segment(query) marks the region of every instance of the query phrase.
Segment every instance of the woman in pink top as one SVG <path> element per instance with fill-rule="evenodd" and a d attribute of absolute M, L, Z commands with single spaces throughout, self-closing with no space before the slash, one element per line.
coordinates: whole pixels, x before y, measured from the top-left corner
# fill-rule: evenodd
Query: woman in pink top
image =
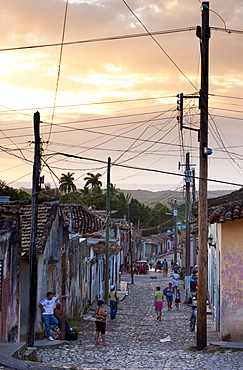
<path fill-rule="evenodd" d="M 157 316 L 157 320 L 161 321 L 162 312 L 163 304 L 163 293 L 161 291 L 159 286 L 157 286 L 156 289 L 154 300 L 155 311 L 156 311 Z"/>

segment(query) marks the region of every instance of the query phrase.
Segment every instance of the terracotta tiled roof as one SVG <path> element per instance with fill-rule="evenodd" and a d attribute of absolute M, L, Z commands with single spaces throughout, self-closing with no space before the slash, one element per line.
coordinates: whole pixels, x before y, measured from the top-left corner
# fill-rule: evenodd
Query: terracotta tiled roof
<path fill-rule="evenodd" d="M 15 205 L 9 204 L 4 204 L 0 206 L 0 233 L 3 233 L 11 230 L 15 223 L 15 218 L 22 213 L 19 207 Z"/>
<path fill-rule="evenodd" d="M 99 217 L 90 210 L 81 205 L 60 205 L 63 217 L 65 223 L 69 228 L 70 216 L 72 212 L 72 232 L 82 234 L 83 236 L 90 235 L 99 231 L 100 230 L 104 230 L 105 226 L 105 221 L 100 217 Z"/>
<path fill-rule="evenodd" d="M 53 204 L 44 203 L 42 204 L 38 204 L 38 212 L 37 235 L 37 241 L 36 248 L 37 252 L 43 252 L 44 247 L 52 226 L 53 221 L 54 221 L 57 214 L 58 208 L 59 207 L 57 203 Z M 23 214 L 22 217 L 22 256 L 28 253 L 30 248 L 31 230 L 31 204 L 28 205 L 22 205 L 21 208 Z"/>
<path fill-rule="evenodd" d="M 103 242 L 99 242 L 99 243 L 92 245 L 91 245 L 95 253 L 100 254 L 105 254 L 105 243 Z M 117 255 L 123 248 L 123 246 L 121 246 L 116 243 L 111 243 L 110 241 L 109 246 L 109 253 Z"/>
<path fill-rule="evenodd" d="M 227 221 L 232 221 L 238 219 L 243 218 L 243 187 L 240 190 L 215 198 L 208 199 L 208 222 L 212 223 L 223 223 Z"/>
<path fill-rule="evenodd" d="M 167 236 L 163 233 L 158 233 L 160 234 L 154 234 L 147 237 L 143 237 L 142 240 L 143 242 L 154 243 L 152 244 L 157 245 L 167 240 L 169 240 L 169 237 Z"/>

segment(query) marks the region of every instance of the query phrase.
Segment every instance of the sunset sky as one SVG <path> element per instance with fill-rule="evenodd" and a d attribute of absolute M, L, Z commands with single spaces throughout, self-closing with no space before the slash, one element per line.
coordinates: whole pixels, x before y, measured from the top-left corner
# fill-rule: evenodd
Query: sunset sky
<path fill-rule="evenodd" d="M 200 88 L 200 41 L 196 36 L 195 27 L 201 24 L 201 2 L 197 0 L 69 0 L 18 0 L 6 1 L 0 0 L 1 7 L 0 24 L 0 73 L 1 85 L 0 122 L 1 132 L 0 179 L 13 187 L 31 187 L 33 164 L 33 114 L 38 110 L 41 116 L 41 137 L 43 141 L 43 166 L 41 174 L 45 176 L 45 182 L 57 187 L 61 173 L 74 172 L 75 183 L 79 189 L 84 186 L 84 178 L 88 172 L 103 174 L 101 181 L 106 186 L 106 163 L 109 156 L 113 164 L 111 171 L 111 182 L 120 189 L 179 190 L 183 187 L 183 167 L 178 171 L 178 162 L 184 165 L 186 152 L 190 151 L 196 174 L 199 177 L 197 132 L 184 129 L 181 133 L 177 120 L 177 94 L 197 95 Z M 211 35 L 209 47 L 209 146 L 214 152 L 209 158 L 209 178 L 219 182 L 209 182 L 208 189 L 222 189 L 237 190 L 243 182 L 243 4 L 241 0 L 213 0 L 209 2 Z M 185 99 L 184 104 L 184 124 L 193 128 L 199 128 L 200 116 L 197 99 Z M 56 154 L 60 152 L 86 158 L 69 158 Z M 229 182 L 235 185 L 228 185 L 221 182 Z"/>

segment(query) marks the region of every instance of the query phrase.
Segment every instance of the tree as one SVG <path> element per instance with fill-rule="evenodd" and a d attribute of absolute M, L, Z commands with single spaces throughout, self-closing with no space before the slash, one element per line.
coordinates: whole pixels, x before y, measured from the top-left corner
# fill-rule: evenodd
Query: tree
<path fill-rule="evenodd" d="M 76 186 L 73 182 L 74 180 L 74 176 L 73 178 L 74 173 L 72 173 L 68 172 L 65 176 L 65 174 L 62 174 L 60 179 L 59 181 L 60 185 L 59 188 L 61 192 L 65 193 L 69 193 L 76 190 Z"/>
<path fill-rule="evenodd" d="M 116 186 L 111 183 L 110 184 L 110 192 L 111 196 L 115 196 L 119 194 L 120 193 L 120 189 L 116 188 Z"/>
<path fill-rule="evenodd" d="M 140 224 L 144 225 L 149 218 L 150 218 L 150 214 L 151 210 L 149 206 L 147 206 L 140 202 L 136 199 L 132 198 L 130 202 L 130 217 L 131 223 L 132 221 L 134 225 L 138 225 L 138 220 L 140 220 Z"/>
<path fill-rule="evenodd" d="M 128 197 L 123 194 L 125 193 L 119 192 L 116 194 L 111 195 L 111 208 L 112 210 L 116 210 L 117 212 L 115 215 L 116 218 L 122 218 L 125 216 L 127 216 L 128 208 L 128 201 L 129 201 Z"/>
<path fill-rule="evenodd" d="M 157 203 L 151 211 L 150 214 L 150 220 L 149 225 L 152 227 L 158 225 L 162 225 L 155 231 L 152 232 L 156 233 L 163 232 L 172 227 L 173 227 L 174 223 L 173 213 L 171 211 L 167 206 L 162 204 L 163 203 Z M 170 215 L 167 214 L 170 213 Z"/>
<path fill-rule="evenodd" d="M 26 192 L 22 190 L 15 189 L 6 185 L 6 184 L 4 181 L 0 180 L 0 195 L 3 196 L 10 196 L 10 201 L 21 200 L 25 200 L 30 199 L 30 195 Z"/>
<path fill-rule="evenodd" d="M 51 188 L 51 184 L 49 183 L 45 183 L 44 185 L 44 189 L 42 189 L 39 195 L 40 200 L 41 199 L 44 199 L 59 198 L 60 194 L 60 192 L 59 190 L 55 188 Z"/>
<path fill-rule="evenodd" d="M 84 188 L 79 190 L 79 191 L 82 195 L 86 195 L 90 193 L 88 192 L 90 192 L 88 187 L 86 186 L 84 186 Z"/>
<path fill-rule="evenodd" d="M 93 192 L 94 191 L 100 189 L 102 185 L 102 183 L 99 179 L 102 175 L 99 173 L 98 172 L 95 176 L 93 173 L 87 173 L 88 177 L 87 175 L 84 179 L 86 182 L 84 187 L 88 187 L 90 186 Z"/>

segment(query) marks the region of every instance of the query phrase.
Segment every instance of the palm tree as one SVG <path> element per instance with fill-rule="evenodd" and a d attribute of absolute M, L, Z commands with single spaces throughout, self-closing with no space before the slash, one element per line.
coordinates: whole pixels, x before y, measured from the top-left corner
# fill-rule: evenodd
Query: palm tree
<path fill-rule="evenodd" d="M 87 187 L 91 186 L 92 191 L 93 190 L 101 187 L 102 186 L 102 182 L 98 179 L 102 176 L 100 173 L 98 173 L 95 175 L 92 173 L 87 173 L 88 176 L 84 178 L 85 182 L 86 180 L 85 187 Z"/>
<path fill-rule="evenodd" d="M 59 187 L 60 191 L 64 192 L 65 193 L 69 193 L 76 190 L 76 187 L 74 183 L 73 184 L 74 179 L 73 175 L 75 174 L 73 173 L 69 173 L 69 172 L 65 175 L 66 174 L 61 174 L 61 177 L 59 181 L 60 185 Z"/>
<path fill-rule="evenodd" d="M 111 182 L 110 185 L 110 192 L 111 196 L 115 196 L 119 194 L 120 190 L 121 189 L 116 188 L 116 185 L 113 185 Z"/>

